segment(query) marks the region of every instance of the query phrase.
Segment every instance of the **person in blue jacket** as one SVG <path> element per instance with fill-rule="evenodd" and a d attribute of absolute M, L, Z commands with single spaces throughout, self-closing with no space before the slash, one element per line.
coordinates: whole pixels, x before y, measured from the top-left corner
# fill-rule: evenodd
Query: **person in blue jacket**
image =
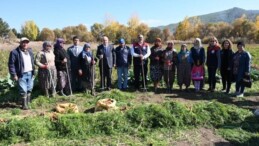
<path fill-rule="evenodd" d="M 29 39 L 25 37 L 22 37 L 20 40 L 20 45 L 15 49 L 10 52 L 9 60 L 8 64 L 9 72 L 11 76 L 12 80 L 16 81 L 18 82 L 19 92 L 20 95 L 23 100 L 22 108 L 25 110 L 29 109 L 28 108 L 28 102 L 29 104 L 31 98 L 31 94 L 33 87 L 34 66 L 34 55 L 31 48 L 28 47 L 29 41 Z"/>
<path fill-rule="evenodd" d="M 251 63 L 251 56 L 249 52 L 245 51 L 245 46 L 244 42 L 238 42 L 237 45 L 238 51 L 234 54 L 233 61 L 233 74 L 235 78 L 236 82 L 236 91 L 235 95 L 238 97 L 244 97 L 244 93 L 245 87 L 243 83 L 243 78 L 244 80 L 245 75 L 249 75 Z"/>

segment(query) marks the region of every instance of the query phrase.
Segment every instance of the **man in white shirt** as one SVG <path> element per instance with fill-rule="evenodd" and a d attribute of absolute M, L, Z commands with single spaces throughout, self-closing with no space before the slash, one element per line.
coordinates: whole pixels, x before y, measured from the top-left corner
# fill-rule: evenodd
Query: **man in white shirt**
<path fill-rule="evenodd" d="M 69 56 L 71 64 L 70 65 L 71 71 L 71 75 L 72 83 L 71 81 L 72 90 L 74 91 L 78 91 L 82 90 L 81 79 L 78 73 L 79 67 L 79 57 L 78 57 L 80 53 L 81 53 L 83 49 L 82 46 L 79 46 L 80 41 L 78 37 L 76 36 L 74 36 L 73 39 L 73 44 L 72 46 L 68 48 L 67 52 Z"/>
<path fill-rule="evenodd" d="M 20 94 L 23 100 L 23 103 L 22 108 L 25 110 L 29 109 L 28 108 L 28 103 L 30 102 L 31 94 L 33 87 L 34 64 L 34 56 L 31 48 L 28 47 L 29 39 L 25 37 L 22 37 L 20 41 L 20 45 L 15 49 L 11 51 L 8 64 L 10 75 L 11 73 L 12 80 L 17 81 L 18 81 L 19 90 L 19 94 Z"/>

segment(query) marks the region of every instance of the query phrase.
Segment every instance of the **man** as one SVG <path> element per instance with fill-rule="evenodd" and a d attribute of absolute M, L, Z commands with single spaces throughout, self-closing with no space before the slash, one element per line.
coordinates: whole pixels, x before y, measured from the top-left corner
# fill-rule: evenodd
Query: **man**
<path fill-rule="evenodd" d="M 107 36 L 104 36 L 102 40 L 103 40 L 103 44 L 99 45 L 97 49 L 97 53 L 96 55 L 99 60 L 99 64 L 101 79 L 101 89 L 103 90 L 105 87 L 105 79 L 106 81 L 106 89 L 109 90 L 111 89 L 111 83 L 112 67 L 115 66 L 114 53 L 113 54 L 114 49 L 113 45 L 109 44 L 109 40 Z"/>
<path fill-rule="evenodd" d="M 130 47 L 129 47 L 125 45 L 125 41 L 122 37 L 120 40 L 119 38 L 119 45 L 115 50 L 115 55 L 116 65 L 118 78 L 118 89 L 122 90 L 126 90 L 127 89 L 127 85 L 128 69 L 129 69 L 131 65 L 132 55 L 131 57 Z"/>
<path fill-rule="evenodd" d="M 20 45 L 15 49 L 10 52 L 9 60 L 8 65 L 9 71 L 11 75 L 12 80 L 17 81 L 18 81 L 19 91 L 19 93 L 23 100 L 22 109 L 27 110 L 28 108 L 28 103 L 30 102 L 31 94 L 33 87 L 34 64 L 34 56 L 31 48 L 28 47 L 29 39 L 25 37 L 22 37 L 20 40 Z"/>
<path fill-rule="evenodd" d="M 72 91 L 79 91 L 83 88 L 81 86 L 81 81 L 80 77 L 78 73 L 79 67 L 79 59 L 78 57 L 81 52 L 82 52 L 83 48 L 80 46 L 79 45 L 80 41 L 78 37 L 76 36 L 74 36 L 73 39 L 73 45 L 68 48 L 67 51 L 68 54 L 70 59 L 71 67 L 70 65 L 71 71 L 72 87 Z"/>
<path fill-rule="evenodd" d="M 131 48 L 131 53 L 134 58 L 133 59 L 134 69 L 133 67 L 134 72 L 135 84 L 135 89 L 138 90 L 139 88 L 139 78 L 141 73 L 141 77 L 145 79 L 143 80 L 142 78 L 142 84 L 145 91 L 147 89 L 145 89 L 146 87 L 145 86 L 147 82 L 146 75 L 147 77 L 147 73 L 148 57 L 149 57 L 151 53 L 149 45 L 145 42 L 144 43 L 144 38 L 142 34 L 138 35 L 138 42 L 134 43 L 132 49 Z M 144 71 L 144 76 L 143 74 Z"/>

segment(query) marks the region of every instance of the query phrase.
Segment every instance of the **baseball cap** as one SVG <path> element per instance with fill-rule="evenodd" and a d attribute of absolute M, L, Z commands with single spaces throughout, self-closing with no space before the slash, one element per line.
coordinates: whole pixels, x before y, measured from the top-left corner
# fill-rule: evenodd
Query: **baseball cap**
<path fill-rule="evenodd" d="M 27 41 L 29 44 L 30 40 L 26 37 L 22 37 L 20 40 L 20 42 L 22 42 Z"/>
<path fill-rule="evenodd" d="M 120 38 L 119 41 L 120 44 L 124 44 L 125 42 L 126 41 L 122 38 Z"/>

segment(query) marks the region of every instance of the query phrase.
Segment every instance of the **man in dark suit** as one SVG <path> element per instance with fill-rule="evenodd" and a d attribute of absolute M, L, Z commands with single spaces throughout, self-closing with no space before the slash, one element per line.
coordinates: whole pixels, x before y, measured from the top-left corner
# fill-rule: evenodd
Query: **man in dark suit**
<path fill-rule="evenodd" d="M 114 49 L 113 45 L 109 44 L 109 40 L 107 36 L 104 36 L 103 39 L 103 44 L 99 45 L 97 49 L 97 53 L 96 55 L 99 60 L 99 64 L 101 79 L 101 88 L 104 89 L 105 87 L 105 79 L 106 81 L 106 89 L 109 90 L 111 89 L 111 82 L 112 68 L 115 64 L 115 60 L 114 62 L 115 57 L 113 56 L 114 54 Z"/>

